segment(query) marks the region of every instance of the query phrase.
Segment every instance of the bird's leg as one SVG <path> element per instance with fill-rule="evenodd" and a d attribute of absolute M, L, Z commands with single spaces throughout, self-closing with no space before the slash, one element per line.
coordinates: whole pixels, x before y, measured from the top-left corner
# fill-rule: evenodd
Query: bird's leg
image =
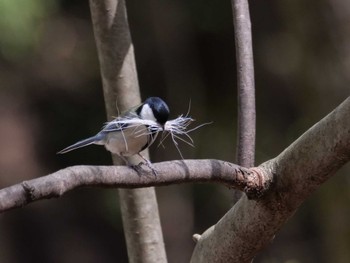
<path fill-rule="evenodd" d="M 140 175 L 141 171 L 140 173 L 141 165 L 142 163 L 136 165 L 132 164 L 122 155 L 117 155 L 125 162 L 126 166 L 127 166 L 135 171 Z"/>
<path fill-rule="evenodd" d="M 156 171 L 153 167 L 152 163 L 147 159 L 139 153 L 138 155 L 146 162 L 139 162 L 141 163 L 134 165 L 136 164 L 131 164 L 123 155 L 119 155 L 120 158 L 124 161 L 127 166 L 134 170 L 139 174 L 141 174 L 140 168 L 141 169 L 142 169 L 141 165 L 145 165 L 152 170 L 152 172 L 156 177 L 157 175 Z"/>
<path fill-rule="evenodd" d="M 139 165 L 145 164 L 147 167 L 151 169 L 153 174 L 156 176 L 157 176 L 157 173 L 153 166 L 151 162 L 139 153 L 138 154 L 145 162 L 146 163 L 141 162 Z"/>
<path fill-rule="evenodd" d="M 127 161 L 127 157 L 126 159 L 123 155 L 119 154 L 121 155 L 118 154 L 118 155 L 125 163 L 125 165 L 130 166 L 128 167 L 132 166 L 128 160 Z"/>

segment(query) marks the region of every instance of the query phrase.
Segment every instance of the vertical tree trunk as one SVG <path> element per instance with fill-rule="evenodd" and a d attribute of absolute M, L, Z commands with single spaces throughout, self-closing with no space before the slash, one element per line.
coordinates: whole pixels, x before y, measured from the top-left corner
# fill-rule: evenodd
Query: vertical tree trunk
<path fill-rule="evenodd" d="M 235 45 L 236 53 L 237 75 L 238 116 L 237 129 L 237 137 L 236 160 L 237 164 L 246 167 L 254 167 L 255 147 L 256 119 L 255 98 L 254 69 L 252 43 L 251 26 L 248 1 L 246 0 L 231 0 L 233 15 L 233 21 L 235 32 Z M 237 202 L 242 195 L 242 193 L 238 191 L 234 191 L 233 201 Z"/>
<path fill-rule="evenodd" d="M 238 130 L 237 153 L 237 163 L 242 166 L 249 167 L 254 166 L 255 148 L 256 119 L 255 100 L 254 69 L 252 43 L 251 27 L 248 0 L 231 0 L 235 33 L 235 39 L 237 67 L 238 103 Z M 231 237 L 224 237 L 220 229 L 222 230 L 221 226 L 225 225 L 224 228 L 228 234 L 230 228 L 224 223 L 227 219 L 228 224 L 235 225 L 245 221 L 239 217 L 246 214 L 240 211 L 246 209 L 248 200 L 244 195 L 240 200 L 242 194 L 236 190 L 234 193 L 234 202 L 237 202 L 233 208 L 215 225 L 205 231 L 198 242 L 191 259 L 191 263 L 202 262 L 213 262 L 215 257 L 215 262 L 249 262 L 251 258 L 243 256 L 245 254 L 238 248 L 234 251 L 230 249 L 224 249 L 219 252 L 218 246 L 222 245 L 226 242 L 230 245 L 238 241 L 239 237 L 234 237 L 235 233 L 233 229 Z M 224 238 L 218 242 L 205 242 L 211 240 L 219 231 Z M 242 260 L 242 258 L 249 258 L 249 260 Z"/>
<path fill-rule="evenodd" d="M 95 37 L 100 64 L 107 115 L 109 119 L 118 115 L 118 110 L 123 111 L 141 102 L 133 48 L 127 17 L 125 4 L 125 0 L 90 0 L 90 6 Z M 167 262 L 166 257 L 157 204 L 154 187 L 153 188 L 119 190 L 122 215 L 128 252 L 129 262 Z M 113 155 L 113 160 L 115 164 L 119 163 L 119 158 Z M 136 162 L 133 158 L 129 158 L 131 162 Z"/>
<path fill-rule="evenodd" d="M 248 2 L 247 0 L 232 0 L 233 19 L 235 32 L 235 37 L 237 68 L 238 100 L 238 130 L 237 153 L 237 164 L 247 167 L 254 167 L 256 121 L 255 100 L 254 69 L 252 43 L 251 26 Z"/>

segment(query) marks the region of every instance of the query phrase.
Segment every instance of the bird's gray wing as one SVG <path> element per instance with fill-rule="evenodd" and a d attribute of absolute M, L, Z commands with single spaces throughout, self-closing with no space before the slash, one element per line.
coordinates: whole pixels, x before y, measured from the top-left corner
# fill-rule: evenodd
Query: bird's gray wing
<path fill-rule="evenodd" d="M 120 131 L 126 128 L 131 124 L 127 123 L 123 123 L 123 120 L 127 120 L 129 121 L 134 118 L 139 119 L 138 115 L 132 110 L 130 110 L 123 113 L 123 114 L 112 121 L 111 122 L 107 122 L 101 131 L 101 133 L 106 133 L 111 132 Z"/>
<path fill-rule="evenodd" d="M 100 133 L 106 133 L 111 132 L 120 131 L 126 128 L 127 126 L 127 124 L 122 124 L 118 123 L 111 121 L 113 122 L 110 122 L 106 123 L 106 124 L 103 128 Z"/>

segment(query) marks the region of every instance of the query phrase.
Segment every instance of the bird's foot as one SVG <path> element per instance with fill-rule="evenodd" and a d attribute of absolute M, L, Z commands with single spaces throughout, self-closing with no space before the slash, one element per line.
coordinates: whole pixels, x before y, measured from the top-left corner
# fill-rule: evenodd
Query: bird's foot
<path fill-rule="evenodd" d="M 156 178 L 157 176 L 157 172 L 151 162 L 147 160 L 148 161 L 144 163 L 142 162 L 140 163 L 146 165 L 152 172 Z"/>
<path fill-rule="evenodd" d="M 140 163 L 136 165 L 132 164 L 128 164 L 128 167 L 132 169 L 139 175 L 141 174 L 142 169 L 141 165 L 142 167 L 142 163 Z"/>
<path fill-rule="evenodd" d="M 152 163 L 147 159 L 139 153 L 138 155 L 142 158 L 144 162 L 140 162 L 139 165 L 145 165 L 151 170 L 155 177 L 157 177 L 157 172 L 154 167 Z"/>
<path fill-rule="evenodd" d="M 127 166 L 134 170 L 139 174 L 141 174 L 142 170 L 143 170 L 142 166 L 144 165 L 148 167 L 152 172 L 154 175 L 155 176 L 157 177 L 157 173 L 152 164 L 153 163 L 147 162 L 140 162 L 139 164 L 135 165 L 129 165 Z"/>

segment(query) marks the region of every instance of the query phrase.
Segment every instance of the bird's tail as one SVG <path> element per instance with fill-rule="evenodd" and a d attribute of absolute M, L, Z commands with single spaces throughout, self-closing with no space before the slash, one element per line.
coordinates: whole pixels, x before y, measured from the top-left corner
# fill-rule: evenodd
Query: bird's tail
<path fill-rule="evenodd" d="M 77 142 L 77 143 L 74 144 L 69 146 L 58 152 L 56 153 L 59 154 L 63 154 L 79 148 L 87 146 L 93 144 L 101 144 L 96 135 L 92 137 L 88 138 Z"/>

